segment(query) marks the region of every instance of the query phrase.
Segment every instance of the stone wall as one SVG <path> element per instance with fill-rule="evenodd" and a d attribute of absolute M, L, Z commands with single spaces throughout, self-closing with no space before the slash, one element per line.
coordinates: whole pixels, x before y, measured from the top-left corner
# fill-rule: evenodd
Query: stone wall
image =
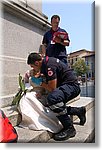
<path fill-rule="evenodd" d="M 2 15 L 0 19 L 1 19 L 2 23 L 2 34 L 1 36 L 2 40 L 2 44 L 0 54 L 0 62 L 2 65 L 2 70 L 0 76 L 0 77 L 2 84 L 1 83 L 2 90 L 0 94 L 2 98 L 3 97 L 7 96 L 6 97 L 13 94 L 17 91 L 18 87 L 18 75 L 20 72 L 23 76 L 27 69 L 29 69 L 28 65 L 26 63 L 26 59 L 29 53 L 31 52 L 35 52 L 39 51 L 39 49 L 44 32 L 49 29 L 50 25 L 47 20 L 47 17 L 43 14 L 41 14 L 41 6 L 42 4 L 37 5 L 38 10 L 36 12 L 34 9 L 36 5 L 36 2 L 33 9 L 31 8 L 32 4 L 30 7 L 19 3 L 19 5 L 16 3 L 12 1 L 4 1 L 2 4 Z M 30 0 L 29 3 L 30 5 Z"/>

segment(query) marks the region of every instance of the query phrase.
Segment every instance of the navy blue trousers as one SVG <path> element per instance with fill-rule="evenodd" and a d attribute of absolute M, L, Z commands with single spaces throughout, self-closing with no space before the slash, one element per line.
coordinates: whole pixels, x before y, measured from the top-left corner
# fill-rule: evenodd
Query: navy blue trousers
<path fill-rule="evenodd" d="M 59 115 L 67 114 L 66 113 L 66 103 L 80 94 L 80 87 L 78 83 L 70 83 L 63 85 L 57 88 L 50 93 L 49 94 L 47 98 L 47 101 L 48 105 L 53 112 L 58 113 L 59 113 Z"/>

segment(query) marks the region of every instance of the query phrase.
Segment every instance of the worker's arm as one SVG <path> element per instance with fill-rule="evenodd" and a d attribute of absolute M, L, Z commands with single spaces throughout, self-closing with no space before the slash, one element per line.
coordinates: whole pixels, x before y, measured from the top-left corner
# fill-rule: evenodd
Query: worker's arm
<path fill-rule="evenodd" d="M 42 44 L 41 48 L 41 52 L 42 56 L 45 56 L 46 52 L 46 44 Z"/>
<path fill-rule="evenodd" d="M 69 46 L 70 42 L 70 41 L 66 39 L 67 40 L 61 39 L 61 38 L 56 36 L 54 40 L 55 42 L 61 44 L 65 46 Z"/>
<path fill-rule="evenodd" d="M 65 40 L 63 40 L 59 43 L 65 46 L 69 46 L 70 42 L 71 41 Z"/>
<path fill-rule="evenodd" d="M 47 85 L 44 81 L 41 85 L 42 87 L 51 92 L 52 91 L 57 87 L 57 79 L 52 80 L 48 81 L 48 83 Z"/>

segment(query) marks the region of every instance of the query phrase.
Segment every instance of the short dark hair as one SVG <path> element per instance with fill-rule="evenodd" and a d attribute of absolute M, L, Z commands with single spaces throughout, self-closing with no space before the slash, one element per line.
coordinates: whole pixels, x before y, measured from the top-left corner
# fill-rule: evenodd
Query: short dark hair
<path fill-rule="evenodd" d="M 30 64 L 34 64 L 36 60 L 37 61 L 41 61 L 41 59 L 42 59 L 40 54 L 38 53 L 30 53 L 27 60 L 27 64 L 29 65 Z"/>
<path fill-rule="evenodd" d="M 58 18 L 60 22 L 60 17 L 57 15 L 53 15 L 51 18 L 51 23 L 53 18 L 57 19 Z"/>

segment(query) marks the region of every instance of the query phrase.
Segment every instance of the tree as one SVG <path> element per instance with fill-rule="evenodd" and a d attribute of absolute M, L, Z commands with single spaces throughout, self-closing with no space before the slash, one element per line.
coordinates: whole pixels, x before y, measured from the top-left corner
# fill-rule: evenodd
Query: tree
<path fill-rule="evenodd" d="M 78 76 L 82 76 L 82 75 L 87 73 L 89 69 L 89 65 L 88 67 L 85 62 L 81 57 L 80 59 L 77 59 L 79 60 L 75 62 L 72 67 L 75 71 L 77 75 Z"/>

